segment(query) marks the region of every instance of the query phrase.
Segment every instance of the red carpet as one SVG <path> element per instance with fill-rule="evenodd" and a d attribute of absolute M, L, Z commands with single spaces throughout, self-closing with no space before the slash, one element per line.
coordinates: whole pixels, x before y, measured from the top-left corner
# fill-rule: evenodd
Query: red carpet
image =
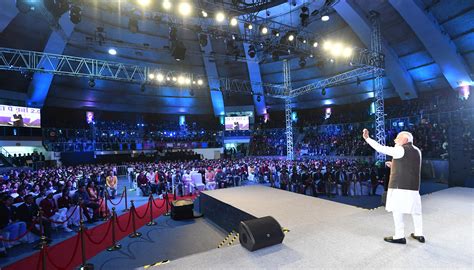
<path fill-rule="evenodd" d="M 71 238 L 47 248 L 47 260 L 46 269 L 74 269 L 82 264 L 81 253 L 80 238 L 78 234 Z M 86 254 L 87 260 L 108 248 L 112 245 L 112 233 L 111 222 L 109 221 L 86 231 L 90 238 L 85 237 Z M 22 269 L 42 269 L 41 251 L 38 252 L 28 257 L 14 263 L 4 268 L 5 270 Z M 116 237 L 117 241 L 127 236 L 133 231 L 131 221 L 130 210 L 117 218 L 119 224 L 115 226 Z M 136 208 L 137 214 L 135 218 L 135 222 L 137 230 L 150 221 L 149 208 L 148 203 Z M 166 212 L 166 208 L 163 200 L 156 199 L 153 205 L 153 215 L 155 219 Z M 163 206 L 159 210 L 156 206 Z M 194 197 L 183 197 L 186 198 L 195 198 Z M 170 202 L 172 197 L 170 194 Z"/>

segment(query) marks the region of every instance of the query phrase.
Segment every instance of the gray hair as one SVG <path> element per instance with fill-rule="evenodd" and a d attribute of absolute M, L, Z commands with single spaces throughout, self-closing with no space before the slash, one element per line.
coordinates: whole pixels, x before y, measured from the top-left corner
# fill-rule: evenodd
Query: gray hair
<path fill-rule="evenodd" d="M 407 138 L 408 142 L 413 143 L 413 136 L 410 132 L 406 131 L 403 131 L 399 133 L 399 135 L 403 135 Z"/>

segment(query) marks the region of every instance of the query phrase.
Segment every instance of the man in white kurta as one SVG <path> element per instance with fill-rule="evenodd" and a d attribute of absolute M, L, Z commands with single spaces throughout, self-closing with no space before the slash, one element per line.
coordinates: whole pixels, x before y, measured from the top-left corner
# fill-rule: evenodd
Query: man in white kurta
<path fill-rule="evenodd" d="M 363 137 L 370 146 L 378 152 L 394 157 L 391 162 L 386 162 L 386 165 L 391 168 L 391 172 L 390 176 L 386 202 L 386 210 L 393 213 L 395 228 L 395 232 L 394 236 L 384 238 L 384 240 L 391 243 L 406 244 L 403 215 L 406 214 L 411 214 L 414 222 L 415 232 L 410 235 L 413 238 L 424 244 L 425 240 L 422 230 L 422 214 L 421 199 L 419 194 L 419 190 L 421 174 L 421 152 L 417 147 L 413 145 L 413 137 L 411 133 L 407 132 L 400 132 L 396 138 L 394 147 L 385 146 L 381 145 L 369 137 L 369 133 L 367 129 L 363 129 Z"/>

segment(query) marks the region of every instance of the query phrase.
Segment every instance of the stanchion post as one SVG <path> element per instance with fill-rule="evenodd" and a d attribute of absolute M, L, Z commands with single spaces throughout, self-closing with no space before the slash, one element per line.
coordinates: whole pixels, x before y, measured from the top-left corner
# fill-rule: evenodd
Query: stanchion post
<path fill-rule="evenodd" d="M 108 193 L 106 189 L 104 194 L 105 206 L 105 215 L 102 219 L 103 221 L 107 221 L 109 218 L 108 202 Z"/>
<path fill-rule="evenodd" d="M 107 249 L 107 251 L 115 251 L 121 249 L 121 245 L 118 243 L 117 243 L 115 235 L 115 223 L 117 222 L 117 218 L 116 214 L 115 207 L 112 207 L 112 219 L 111 219 L 108 221 L 113 223 L 111 224 L 112 230 L 112 246 Z"/>
<path fill-rule="evenodd" d="M 43 212 L 41 209 L 38 214 L 39 218 L 41 235 L 40 240 L 41 255 L 42 265 L 42 270 L 46 270 L 47 269 L 46 254 L 47 242 L 46 238 L 44 234 L 43 216 Z"/>
<path fill-rule="evenodd" d="M 171 215 L 169 207 L 169 199 L 167 189 L 165 192 L 165 197 L 166 213 L 163 215 L 167 216 L 170 216 Z"/>
<path fill-rule="evenodd" d="M 125 209 L 122 211 L 125 212 L 129 211 L 128 206 L 127 191 L 126 186 L 124 186 L 124 195 L 125 205 Z"/>
<path fill-rule="evenodd" d="M 154 195 L 150 194 L 149 199 L 150 216 L 150 221 L 145 225 L 148 226 L 155 226 L 157 223 L 154 221 L 153 216 L 153 196 Z"/>
<path fill-rule="evenodd" d="M 131 200 L 131 209 L 130 213 L 132 220 L 132 225 L 133 231 L 129 236 L 130 238 L 134 238 L 139 237 L 142 235 L 141 233 L 136 231 L 135 217 L 136 211 L 133 200 Z"/>
<path fill-rule="evenodd" d="M 79 269 L 84 270 L 92 270 L 94 269 L 94 265 L 90 263 L 87 263 L 86 251 L 85 246 L 85 228 L 83 220 L 82 219 L 80 220 L 79 235 L 81 243 L 81 262 L 82 262 L 79 268 Z"/>

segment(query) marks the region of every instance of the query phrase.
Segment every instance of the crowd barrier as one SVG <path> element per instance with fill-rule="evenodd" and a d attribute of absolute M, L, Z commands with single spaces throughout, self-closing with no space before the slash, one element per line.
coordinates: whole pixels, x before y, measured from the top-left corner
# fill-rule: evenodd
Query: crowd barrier
<path fill-rule="evenodd" d="M 86 256 L 86 239 L 94 245 L 99 245 L 106 241 L 109 234 L 111 232 L 110 240 L 111 244 L 107 251 L 115 251 L 122 248 L 116 236 L 118 230 L 123 233 L 127 232 L 132 225 L 132 231 L 129 235 L 130 238 L 135 238 L 141 236 L 141 232 L 137 232 L 136 221 L 144 219 L 150 219 L 146 226 L 153 226 L 157 225 L 153 216 L 153 209 L 157 210 L 166 207 L 166 215 L 168 215 L 171 204 L 168 194 L 166 194 L 160 206 L 151 193 L 149 196 L 145 211 L 141 215 L 137 212 L 133 200 L 130 201 L 131 206 L 128 210 L 127 199 L 127 192 L 125 187 L 120 199 L 117 203 L 112 202 L 107 195 L 98 203 L 105 204 L 105 212 L 100 213 L 104 216 L 107 223 L 107 228 L 102 238 L 98 240 L 93 238 L 93 233 L 94 229 L 88 230 L 84 224 L 83 204 L 81 200 L 78 205 L 74 206 L 73 210 L 66 219 L 59 221 L 48 218 L 43 216 L 43 212 L 41 209 L 38 214 L 38 222 L 30 225 L 26 231 L 14 239 L 4 238 L 0 237 L 0 242 L 16 242 L 21 240 L 30 233 L 32 233 L 33 227 L 38 227 L 41 233 L 40 240 L 40 255 L 35 269 L 47 270 L 47 262 L 57 269 L 71 269 L 75 256 L 74 256 L 81 248 L 81 269 L 93 269 L 93 265 L 88 262 Z M 80 215 L 80 223 L 79 230 L 76 235 L 77 239 L 74 245 L 73 251 L 67 264 L 63 266 L 57 264 L 53 255 L 49 251 L 46 237 L 44 233 L 44 222 L 47 221 L 53 224 L 64 224 L 70 221 L 77 209 L 79 209 Z M 109 209 L 108 205 L 109 203 L 117 207 L 124 199 L 125 211 L 130 211 L 126 225 L 120 224 L 115 207 Z"/>

